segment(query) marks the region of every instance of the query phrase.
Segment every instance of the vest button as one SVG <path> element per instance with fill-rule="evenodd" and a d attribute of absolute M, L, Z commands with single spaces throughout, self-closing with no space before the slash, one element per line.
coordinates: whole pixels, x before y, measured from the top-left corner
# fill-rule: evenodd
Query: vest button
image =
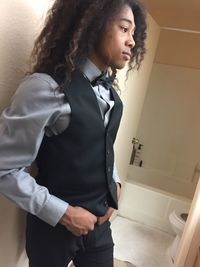
<path fill-rule="evenodd" d="M 104 203 L 105 208 L 106 207 L 108 207 L 108 204 L 106 200 Z"/>
<path fill-rule="evenodd" d="M 110 172 L 111 170 L 110 166 L 109 168 L 108 166 L 107 171 Z"/>

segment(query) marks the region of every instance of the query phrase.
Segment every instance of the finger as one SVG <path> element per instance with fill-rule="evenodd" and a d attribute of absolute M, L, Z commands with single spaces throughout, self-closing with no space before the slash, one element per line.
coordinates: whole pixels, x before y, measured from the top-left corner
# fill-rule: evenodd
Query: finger
<path fill-rule="evenodd" d="M 66 226 L 66 229 L 72 233 L 74 235 L 78 237 L 82 235 L 82 233 L 81 232 Z"/>
<path fill-rule="evenodd" d="M 80 233 L 72 232 L 74 236 L 75 235 L 76 237 L 80 237 L 82 235 Z"/>
<path fill-rule="evenodd" d="M 113 208 L 109 208 L 107 212 L 107 216 L 109 219 L 114 211 L 114 209 Z"/>
<path fill-rule="evenodd" d="M 71 230 L 72 234 L 78 237 L 79 237 L 83 234 L 77 231 Z"/>
<path fill-rule="evenodd" d="M 100 224 L 104 223 L 107 219 L 107 217 L 105 216 L 101 217 L 99 217 L 98 220 L 98 222 L 96 223 Z"/>
<path fill-rule="evenodd" d="M 93 221 L 94 225 L 97 221 L 99 219 L 95 216 L 94 215 Z"/>
<path fill-rule="evenodd" d="M 82 235 L 81 233 L 74 231 L 70 230 L 70 231 L 74 236 L 78 237 Z"/>
<path fill-rule="evenodd" d="M 88 233 L 88 231 L 83 231 L 82 235 L 87 235 Z"/>
<path fill-rule="evenodd" d="M 101 217 L 98 217 L 98 219 L 97 223 L 100 224 L 104 223 L 104 222 L 109 220 L 114 210 L 113 208 L 109 208 L 105 215 Z"/>

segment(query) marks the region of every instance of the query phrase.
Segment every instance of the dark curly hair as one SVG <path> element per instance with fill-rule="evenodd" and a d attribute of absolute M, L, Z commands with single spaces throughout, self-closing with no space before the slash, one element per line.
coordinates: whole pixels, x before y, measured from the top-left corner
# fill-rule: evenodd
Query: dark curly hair
<path fill-rule="evenodd" d="M 145 12 L 141 4 L 136 0 L 55 0 L 54 4 L 48 12 L 44 27 L 39 36 L 36 40 L 34 46 L 31 56 L 32 66 L 31 73 L 38 72 L 43 72 L 53 76 L 58 71 L 70 74 L 87 58 L 89 53 L 95 46 L 101 33 L 105 28 L 107 22 L 126 4 L 130 6 L 134 15 L 136 30 L 134 34 L 135 46 L 132 50 L 131 60 L 129 62 L 129 71 L 136 67 L 138 70 L 145 54 L 146 24 L 146 19 Z M 116 73 L 116 69 L 111 71 Z"/>

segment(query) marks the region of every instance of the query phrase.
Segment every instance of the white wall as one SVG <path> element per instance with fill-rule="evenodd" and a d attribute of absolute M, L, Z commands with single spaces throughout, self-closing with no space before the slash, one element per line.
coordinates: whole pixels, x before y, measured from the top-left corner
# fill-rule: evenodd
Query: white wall
<path fill-rule="evenodd" d="M 130 72 L 128 80 L 125 83 L 126 77 L 126 69 L 121 70 L 118 75 L 119 79 L 119 83 L 121 90 L 121 96 L 124 106 L 123 116 L 117 138 L 115 148 L 116 154 L 116 160 L 118 171 L 122 181 L 126 179 L 127 173 L 132 147 L 132 138 L 136 136 L 136 134 L 140 117 L 147 88 L 155 54 L 159 37 L 160 29 L 156 22 L 148 15 L 148 36 L 146 44 L 147 44 L 147 52 L 145 58 L 139 71 Z"/>
<path fill-rule="evenodd" d="M 48 0 L 39 1 L 41 0 L 1 0 L 0 3 L 0 60 L 0 110 L 2 110 L 8 103 L 11 96 L 14 92 L 24 74 L 26 67 L 26 62 L 38 30 L 42 23 L 42 16 L 48 5 Z M 17 208 L 2 196 L 0 196 L 0 267 L 23 267 L 27 266 L 27 261 L 24 249 L 25 213 Z"/>
<path fill-rule="evenodd" d="M 149 168 L 161 170 L 174 179 L 186 182 L 188 182 L 188 190 L 193 187 L 193 193 L 199 176 L 199 172 L 194 173 L 195 166 L 200 170 L 200 127 L 199 120 L 200 108 L 199 104 L 200 94 L 199 88 L 200 80 L 200 70 L 159 64 L 155 64 L 153 68 L 141 118 L 138 129 L 137 135 L 141 140 L 144 145 L 141 157 L 143 161 L 143 166 Z"/>

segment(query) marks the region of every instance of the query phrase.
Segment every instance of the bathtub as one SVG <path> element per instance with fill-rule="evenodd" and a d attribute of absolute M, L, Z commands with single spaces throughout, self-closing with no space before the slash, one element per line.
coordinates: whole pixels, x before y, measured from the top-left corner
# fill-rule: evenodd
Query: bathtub
<path fill-rule="evenodd" d="M 169 194 L 176 195 L 181 197 L 186 198 L 191 200 L 193 198 L 197 183 L 196 182 L 192 182 L 188 180 L 181 180 L 177 178 L 172 178 L 165 172 L 160 170 L 141 167 L 138 167 L 133 165 L 129 165 L 129 167 L 127 177 L 127 181 L 146 185 L 154 188 L 159 191 L 159 190 L 164 191 Z"/>
<path fill-rule="evenodd" d="M 123 186 L 122 194 L 120 199 L 118 215 L 144 224 L 148 226 L 154 227 L 171 234 L 173 234 L 169 221 L 169 215 L 174 209 L 179 210 L 185 212 L 189 212 L 190 207 L 194 192 L 195 186 L 189 189 L 188 183 L 184 182 L 177 181 L 168 177 L 164 174 L 158 171 L 146 169 L 142 167 L 133 166 L 131 165 L 128 172 L 128 176 Z"/>

